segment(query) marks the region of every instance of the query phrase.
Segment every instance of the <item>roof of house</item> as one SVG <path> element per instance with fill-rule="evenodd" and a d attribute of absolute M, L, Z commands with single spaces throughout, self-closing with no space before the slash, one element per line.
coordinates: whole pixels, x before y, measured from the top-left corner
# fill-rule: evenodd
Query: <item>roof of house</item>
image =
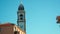
<path fill-rule="evenodd" d="M 5 26 L 7 26 L 16 25 L 12 23 L 3 23 L 5 24 L 0 24 L 0 27 Z"/>

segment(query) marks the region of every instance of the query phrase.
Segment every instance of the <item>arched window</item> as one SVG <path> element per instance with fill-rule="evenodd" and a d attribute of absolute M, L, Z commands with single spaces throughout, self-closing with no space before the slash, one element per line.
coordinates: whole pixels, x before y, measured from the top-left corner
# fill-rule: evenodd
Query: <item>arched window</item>
<path fill-rule="evenodd" d="M 18 31 L 14 31 L 14 34 L 19 34 L 19 32 Z"/>
<path fill-rule="evenodd" d="M 23 20 L 23 18 L 19 18 L 22 20 Z"/>
<path fill-rule="evenodd" d="M 20 16 L 21 17 L 23 17 L 22 13 Z"/>

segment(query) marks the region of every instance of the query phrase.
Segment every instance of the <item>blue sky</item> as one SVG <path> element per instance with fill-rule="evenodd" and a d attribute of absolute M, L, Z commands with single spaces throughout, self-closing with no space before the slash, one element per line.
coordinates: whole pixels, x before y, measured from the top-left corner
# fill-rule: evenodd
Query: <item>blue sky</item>
<path fill-rule="evenodd" d="M 58 24 L 56 22 L 56 16 L 59 16 L 60 14 L 60 0 L 22 0 L 23 4 L 25 8 L 26 14 L 26 28 L 27 34 L 60 34 L 60 28 Z M 15 23 L 16 25 L 17 21 L 16 23 L 17 19 L 17 15 L 18 7 L 20 4 L 20 0 L 0 0 L 0 23 L 11 22 L 11 23 Z"/>

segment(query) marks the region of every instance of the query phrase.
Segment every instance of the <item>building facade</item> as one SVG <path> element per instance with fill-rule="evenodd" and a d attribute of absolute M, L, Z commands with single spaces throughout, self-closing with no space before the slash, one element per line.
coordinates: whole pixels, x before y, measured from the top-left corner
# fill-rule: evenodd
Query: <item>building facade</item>
<path fill-rule="evenodd" d="M 26 34 L 26 32 L 25 32 L 19 28 L 19 27 L 14 24 L 8 23 L 4 24 L 0 24 L 0 34 Z"/>

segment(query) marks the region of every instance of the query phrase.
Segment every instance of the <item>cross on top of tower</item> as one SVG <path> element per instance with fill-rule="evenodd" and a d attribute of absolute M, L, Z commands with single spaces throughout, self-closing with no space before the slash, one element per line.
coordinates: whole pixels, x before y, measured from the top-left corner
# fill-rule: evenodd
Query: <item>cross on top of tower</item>
<path fill-rule="evenodd" d="M 22 0 L 20 0 L 21 5 L 22 4 Z"/>

